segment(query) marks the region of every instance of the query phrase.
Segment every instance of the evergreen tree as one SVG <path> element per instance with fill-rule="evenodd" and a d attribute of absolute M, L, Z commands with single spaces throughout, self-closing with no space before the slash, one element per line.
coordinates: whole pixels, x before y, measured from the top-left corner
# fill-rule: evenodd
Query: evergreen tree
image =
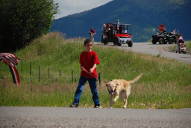
<path fill-rule="evenodd" d="M 48 32 L 52 22 L 53 18 L 53 16 L 56 12 L 57 8 L 57 4 L 54 3 L 53 0 L 0 0 L 0 48 L 0 52 L 7 52 L 14 51 L 27 45 L 30 41 L 39 36 L 43 34 Z"/>

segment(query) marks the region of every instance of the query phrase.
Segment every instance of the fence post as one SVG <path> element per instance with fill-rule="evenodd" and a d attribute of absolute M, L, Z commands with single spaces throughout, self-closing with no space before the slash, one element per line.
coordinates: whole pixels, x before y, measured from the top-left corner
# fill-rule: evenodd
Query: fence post
<path fill-rule="evenodd" d="M 32 65 L 30 61 L 29 71 L 30 75 L 30 83 L 29 81 L 30 88 L 31 93 L 32 91 Z"/>
<path fill-rule="evenodd" d="M 30 75 L 30 79 L 31 79 L 32 73 L 32 65 L 30 61 L 30 72 L 29 70 Z"/>
<path fill-rule="evenodd" d="M 40 71 L 40 64 L 39 67 L 39 83 L 41 78 L 40 76 L 41 72 Z"/>
<path fill-rule="evenodd" d="M 48 80 L 50 76 L 50 70 L 48 66 Z"/>
<path fill-rule="evenodd" d="M 59 77 L 61 77 L 62 73 L 60 69 L 59 72 Z"/>
<path fill-rule="evenodd" d="M 72 84 L 74 80 L 74 74 L 73 69 L 71 74 L 72 76 Z"/>
<path fill-rule="evenodd" d="M 20 71 L 22 74 L 22 61 L 20 61 Z"/>

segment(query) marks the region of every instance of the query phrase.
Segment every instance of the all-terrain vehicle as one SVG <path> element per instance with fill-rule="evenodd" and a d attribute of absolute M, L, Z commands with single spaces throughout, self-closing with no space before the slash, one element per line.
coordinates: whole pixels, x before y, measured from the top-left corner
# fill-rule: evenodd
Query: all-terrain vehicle
<path fill-rule="evenodd" d="M 166 31 L 166 27 L 162 24 L 160 25 L 159 25 L 157 34 L 152 35 L 152 42 L 153 44 L 157 44 L 157 42 L 160 44 L 168 44 L 166 43 L 170 44 L 178 42 L 177 41 L 178 34 L 175 32 L 168 32 Z"/>
<path fill-rule="evenodd" d="M 160 44 L 168 44 L 166 43 L 170 44 L 178 42 L 177 41 L 177 34 L 170 33 L 165 31 L 165 32 L 158 33 L 154 35 L 152 35 L 152 42 L 153 44 L 157 44 L 157 42 Z"/>
<path fill-rule="evenodd" d="M 129 47 L 132 47 L 133 46 L 132 35 L 128 33 L 128 26 L 129 28 L 130 24 L 120 24 L 118 20 L 118 23 L 109 23 L 103 24 L 103 30 L 101 38 L 101 42 L 105 44 L 105 45 L 109 43 L 107 42 L 113 42 L 114 45 L 122 46 L 120 45 L 124 44 L 128 44 Z"/>

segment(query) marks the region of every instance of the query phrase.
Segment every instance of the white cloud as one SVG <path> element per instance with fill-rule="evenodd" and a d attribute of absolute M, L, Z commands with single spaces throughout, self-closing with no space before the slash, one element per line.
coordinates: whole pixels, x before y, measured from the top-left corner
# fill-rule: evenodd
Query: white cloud
<path fill-rule="evenodd" d="M 81 12 L 87 10 L 100 6 L 108 2 L 113 1 L 111 0 L 54 0 L 56 4 L 57 2 L 59 7 L 58 9 L 58 13 L 55 16 L 55 18 L 58 18 L 72 14 Z"/>

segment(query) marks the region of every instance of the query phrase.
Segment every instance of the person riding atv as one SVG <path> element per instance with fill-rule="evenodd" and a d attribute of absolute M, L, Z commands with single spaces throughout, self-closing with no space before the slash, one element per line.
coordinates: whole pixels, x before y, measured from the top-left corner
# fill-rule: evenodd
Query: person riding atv
<path fill-rule="evenodd" d="M 162 25 L 159 25 L 158 29 L 158 33 L 153 35 L 152 36 L 152 44 L 156 44 L 158 42 L 160 44 L 165 44 L 170 43 L 168 44 L 176 43 L 177 42 L 177 38 L 178 34 L 171 32 L 167 32 L 166 29 L 165 25 L 161 24 Z"/>

